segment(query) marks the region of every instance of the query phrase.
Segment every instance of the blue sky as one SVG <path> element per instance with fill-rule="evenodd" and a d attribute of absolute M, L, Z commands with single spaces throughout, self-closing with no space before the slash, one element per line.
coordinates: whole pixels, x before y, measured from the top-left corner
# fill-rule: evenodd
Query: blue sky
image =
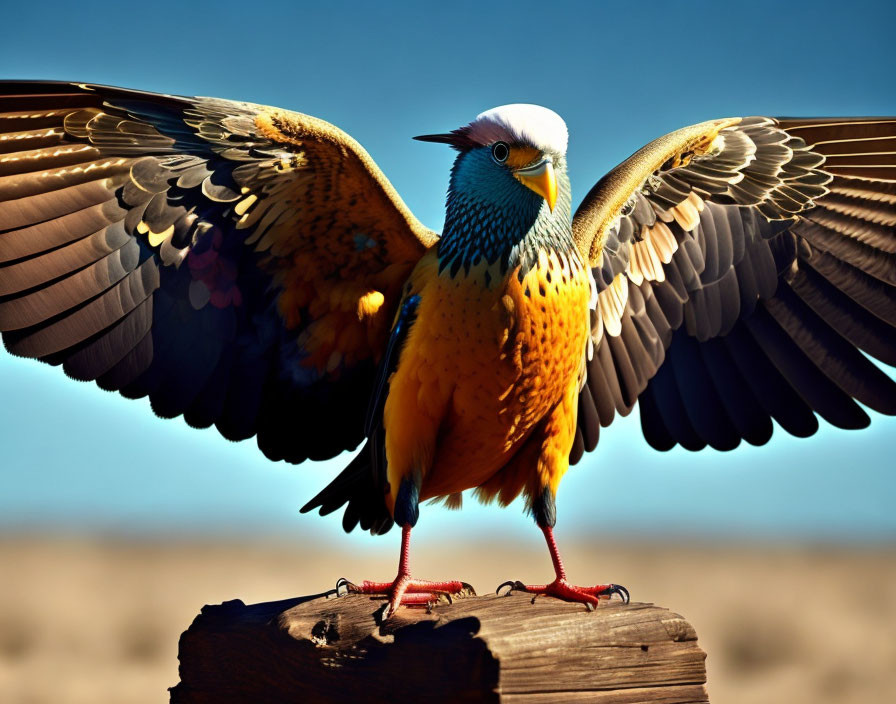
<path fill-rule="evenodd" d="M 732 5 L 674 2 L 606 3 L 442 3 L 431 7 L 408 3 L 187 3 L 160 1 L 141 6 L 116 3 L 23 3 L 4 9 L 5 36 L 0 46 L 0 74 L 7 78 L 49 78 L 97 82 L 172 93 L 210 95 L 281 106 L 326 118 L 360 140 L 422 221 L 440 230 L 451 150 L 410 140 L 413 135 L 455 128 L 489 107 L 508 102 L 536 102 L 560 112 L 570 128 L 569 164 L 576 203 L 603 173 L 649 140 L 683 125 L 726 115 L 896 115 L 894 9 L 889 3 L 755 2 Z M 58 370 L 0 352 L 0 529 L 97 530 L 113 533 L 272 533 L 365 543 L 367 536 L 342 537 L 338 520 L 297 515 L 297 509 L 345 460 L 298 467 L 267 462 L 251 441 L 235 445 L 210 432 L 155 418 L 145 401 L 134 402 L 67 379 Z M 598 451 L 568 473 L 559 494 L 559 530 L 597 537 L 604 533 L 880 540 L 896 539 L 896 477 L 891 447 L 896 421 L 873 413 L 872 428 L 858 433 L 826 428 L 810 440 L 795 440 L 777 430 L 769 446 L 722 453 L 654 452 L 642 440 L 636 414 L 604 431 Z M 477 508 L 470 502 L 461 514 L 425 507 L 419 530 L 536 538 L 531 522 L 518 509 Z"/>

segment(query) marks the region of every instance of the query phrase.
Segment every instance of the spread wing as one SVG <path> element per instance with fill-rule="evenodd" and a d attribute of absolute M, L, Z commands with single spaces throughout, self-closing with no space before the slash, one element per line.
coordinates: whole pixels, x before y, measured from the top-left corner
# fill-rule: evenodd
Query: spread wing
<path fill-rule="evenodd" d="M 225 437 L 236 440 L 258 435 L 258 445 L 271 459 L 327 458 L 362 440 L 364 417 L 378 358 L 382 355 L 405 277 L 436 237 L 414 218 L 369 156 L 354 140 L 330 124 L 305 115 L 257 105 L 214 99 L 167 96 L 85 84 L 0 82 L 0 330 L 9 352 L 61 365 L 68 375 L 135 398 L 149 395 L 154 411 L 165 418 L 181 415 L 194 427 L 216 426 Z"/>
<path fill-rule="evenodd" d="M 862 353 L 893 366 L 896 357 L 896 118 L 778 119 L 758 118 L 716 120 L 686 128 L 647 145 L 597 183 L 575 214 L 573 226 L 578 246 L 590 261 L 599 292 L 592 328 L 595 350 L 580 399 L 579 426 L 572 461 L 597 445 L 599 429 L 640 403 L 642 427 L 648 443 L 661 450 L 673 447 L 731 449 L 744 439 L 753 444 L 764 444 L 772 435 L 772 418 L 792 435 L 809 436 L 819 428 L 816 415 L 841 428 L 864 428 L 870 419 L 856 401 L 882 413 L 896 415 L 896 384 Z"/>

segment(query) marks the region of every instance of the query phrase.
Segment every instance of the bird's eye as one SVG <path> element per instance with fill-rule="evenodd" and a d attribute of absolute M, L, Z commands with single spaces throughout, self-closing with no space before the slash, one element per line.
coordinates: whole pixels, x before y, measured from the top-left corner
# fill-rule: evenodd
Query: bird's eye
<path fill-rule="evenodd" d="M 509 156 L 509 147 L 506 143 L 499 141 L 492 145 L 492 156 L 497 162 L 502 163 L 506 161 Z"/>

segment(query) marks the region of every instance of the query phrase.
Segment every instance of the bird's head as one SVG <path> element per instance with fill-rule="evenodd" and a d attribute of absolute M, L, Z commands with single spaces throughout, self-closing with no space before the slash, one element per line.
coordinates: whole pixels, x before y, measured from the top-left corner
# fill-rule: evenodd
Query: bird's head
<path fill-rule="evenodd" d="M 479 204 L 494 206 L 503 210 L 510 206 L 535 206 L 536 213 L 544 202 L 553 213 L 559 195 L 567 196 L 562 200 L 568 201 L 569 189 L 565 162 L 568 134 L 564 121 L 554 112 L 541 106 L 529 104 L 511 104 L 494 108 L 482 113 L 467 125 L 448 133 L 418 136 L 417 140 L 449 144 L 460 152 L 452 170 L 451 191 L 475 200 Z"/>

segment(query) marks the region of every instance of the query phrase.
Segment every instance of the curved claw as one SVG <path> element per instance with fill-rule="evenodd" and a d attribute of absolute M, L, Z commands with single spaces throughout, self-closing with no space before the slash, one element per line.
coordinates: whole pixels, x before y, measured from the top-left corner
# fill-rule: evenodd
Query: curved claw
<path fill-rule="evenodd" d="M 382 625 L 383 622 L 392 616 L 394 612 L 389 601 L 388 600 L 383 603 L 383 605 L 375 611 L 373 615 L 375 621 L 378 625 Z"/>
<path fill-rule="evenodd" d="M 434 592 L 433 597 L 428 604 L 433 606 L 439 603 L 439 599 L 443 598 L 447 599 L 449 605 L 453 605 L 454 601 L 450 592 Z"/>
<path fill-rule="evenodd" d="M 609 599 L 614 594 L 618 595 L 623 603 L 626 604 L 630 603 L 630 595 L 628 591 L 624 586 L 616 584 L 610 584 L 607 588 L 601 592 L 601 596 L 606 595 Z"/>
<path fill-rule="evenodd" d="M 337 597 L 351 593 L 356 593 L 360 591 L 357 586 L 345 578 L 342 577 L 337 580 L 335 588 L 335 593 Z M 344 587 L 345 589 L 344 594 L 340 594 L 340 589 Z"/>
<path fill-rule="evenodd" d="M 501 596 L 501 590 L 506 587 L 508 587 L 508 589 L 504 596 L 508 596 L 514 591 L 527 591 L 525 586 L 520 580 L 508 580 L 499 585 L 496 590 L 495 594 Z"/>

